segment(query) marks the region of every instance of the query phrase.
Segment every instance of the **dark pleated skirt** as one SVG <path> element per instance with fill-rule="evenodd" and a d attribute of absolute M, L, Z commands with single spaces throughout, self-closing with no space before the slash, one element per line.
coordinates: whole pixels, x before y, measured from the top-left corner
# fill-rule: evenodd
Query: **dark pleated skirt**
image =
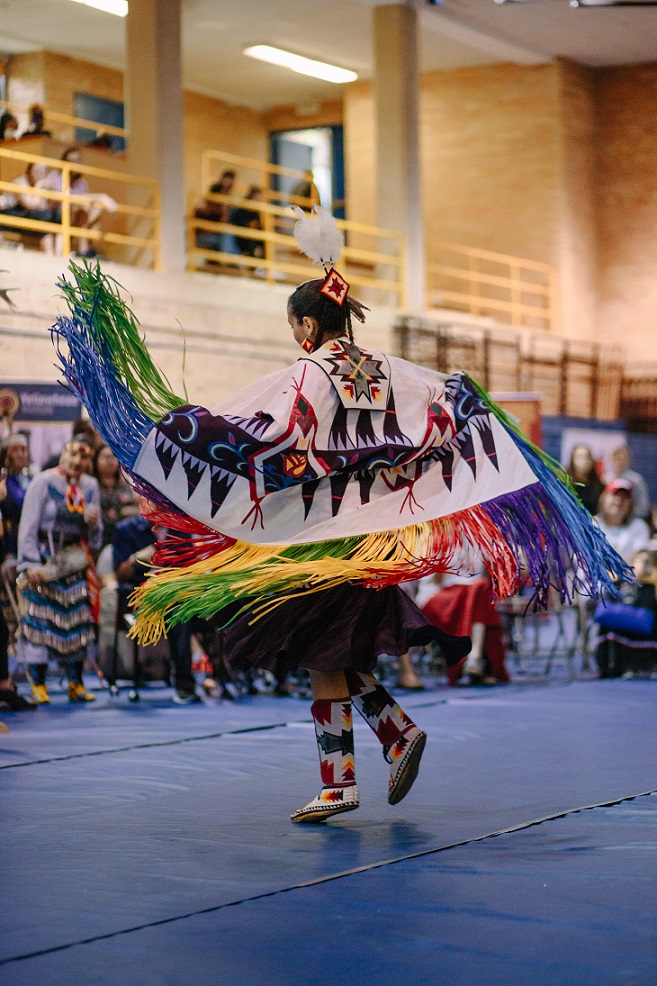
<path fill-rule="evenodd" d="M 374 591 L 358 585 L 345 585 L 289 599 L 255 621 L 250 611 L 240 614 L 224 631 L 224 659 L 229 672 L 261 667 L 278 675 L 301 668 L 322 671 L 335 671 L 353 668 L 362 672 L 374 671 L 379 655 L 401 656 L 412 646 L 437 641 L 449 666 L 455 664 L 470 651 L 470 638 L 451 636 L 429 622 L 408 596 L 397 585 Z"/>

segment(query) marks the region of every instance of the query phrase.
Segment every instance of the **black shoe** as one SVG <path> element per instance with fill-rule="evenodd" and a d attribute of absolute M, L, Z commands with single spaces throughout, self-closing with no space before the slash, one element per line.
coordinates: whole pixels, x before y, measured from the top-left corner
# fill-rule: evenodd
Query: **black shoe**
<path fill-rule="evenodd" d="M 0 707 L 3 707 L 10 711 L 21 711 L 36 710 L 36 705 L 29 701 L 12 689 L 0 689 Z"/>
<path fill-rule="evenodd" d="M 173 699 L 174 703 L 180 705 L 187 705 L 201 702 L 202 701 L 200 696 L 194 692 L 190 692 L 179 690 L 174 691 Z"/>

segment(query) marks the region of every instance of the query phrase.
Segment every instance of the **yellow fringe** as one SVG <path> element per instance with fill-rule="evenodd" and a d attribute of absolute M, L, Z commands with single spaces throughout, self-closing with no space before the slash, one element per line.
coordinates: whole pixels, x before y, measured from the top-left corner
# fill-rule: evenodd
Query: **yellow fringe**
<path fill-rule="evenodd" d="M 134 591 L 130 601 L 137 612 L 137 619 L 130 633 L 143 644 L 155 643 L 166 630 L 167 612 L 201 591 L 198 584 L 186 587 L 184 582 L 204 576 L 218 576 L 250 572 L 249 576 L 234 581 L 232 586 L 236 597 L 262 598 L 262 602 L 253 608 L 254 620 L 264 615 L 287 599 L 298 595 L 336 587 L 347 582 L 367 581 L 371 585 L 379 578 L 386 582 L 392 575 L 416 578 L 426 574 L 429 559 L 434 567 L 439 555 L 442 569 L 446 570 L 464 543 L 473 539 L 480 543 L 485 533 L 471 514 L 469 525 L 456 522 L 457 514 L 438 521 L 424 522 L 393 531 L 376 532 L 364 536 L 342 556 L 300 560 L 284 556 L 285 545 L 259 545 L 237 542 L 229 548 L 184 568 L 159 569 Z M 175 581 L 178 589 L 175 599 L 164 612 L 151 602 L 153 591 Z M 489 541 L 489 551 L 502 566 L 505 554 Z M 273 585 L 283 578 L 286 590 L 279 593 Z M 263 599 L 273 590 L 275 595 Z"/>

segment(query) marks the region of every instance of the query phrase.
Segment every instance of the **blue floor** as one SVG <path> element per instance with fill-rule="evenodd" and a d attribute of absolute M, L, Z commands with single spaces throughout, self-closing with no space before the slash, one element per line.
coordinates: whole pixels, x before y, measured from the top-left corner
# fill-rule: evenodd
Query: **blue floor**
<path fill-rule="evenodd" d="M 481 689 L 429 691 L 402 701 L 430 736 L 420 776 L 411 794 L 396 808 L 386 803 L 387 771 L 377 741 L 363 723 L 355 723 L 361 809 L 319 827 L 291 826 L 288 815 L 319 789 L 316 751 L 307 702 L 262 696 L 233 703 L 174 708 L 161 691 L 146 692 L 140 706 L 102 695 L 92 707 L 70 707 L 62 698 L 50 708 L 4 717 L 12 731 L 0 737 L 0 793 L 5 853 L 0 970 L 2 986 L 121 984 L 159 986 L 351 982 L 478 985 L 657 984 L 657 792 L 657 682 L 648 681 L 563 681 Z"/>

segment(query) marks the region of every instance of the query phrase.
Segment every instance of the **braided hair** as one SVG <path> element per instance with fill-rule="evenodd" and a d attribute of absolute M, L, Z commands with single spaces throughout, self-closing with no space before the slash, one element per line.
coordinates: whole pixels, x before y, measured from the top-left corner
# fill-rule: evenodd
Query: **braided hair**
<path fill-rule="evenodd" d="M 353 346 L 354 342 L 352 323 L 352 316 L 362 323 L 366 320 L 364 312 L 370 310 L 347 295 L 341 305 L 321 292 L 326 279 L 319 278 L 309 280 L 299 285 L 288 299 L 288 309 L 300 323 L 305 316 L 317 320 L 318 328 L 312 352 L 320 348 L 326 336 L 330 338 L 346 335 Z"/>

